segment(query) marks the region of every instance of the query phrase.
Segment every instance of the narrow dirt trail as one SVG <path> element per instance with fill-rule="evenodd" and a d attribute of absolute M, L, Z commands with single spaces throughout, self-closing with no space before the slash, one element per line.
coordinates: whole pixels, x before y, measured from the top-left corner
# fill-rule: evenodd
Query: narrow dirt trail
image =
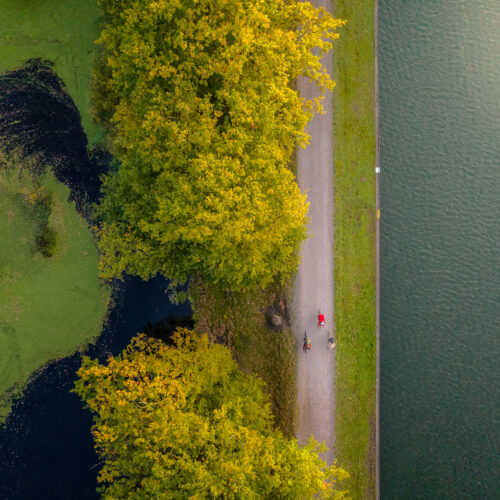
<path fill-rule="evenodd" d="M 311 137 L 309 146 L 298 151 L 298 180 L 301 190 L 306 192 L 310 203 L 309 212 L 308 238 L 301 247 L 300 262 L 295 284 L 292 327 L 295 334 L 297 355 L 298 413 L 296 433 L 299 443 L 304 444 L 311 435 L 319 442 L 324 441 L 329 450 L 325 456 L 329 464 L 333 462 L 335 437 L 335 349 L 329 351 L 327 341 L 330 328 L 335 332 L 334 315 L 333 245 L 334 241 L 333 146 L 332 94 L 328 91 L 322 103 L 326 114 L 314 116 L 307 130 Z M 301 78 L 298 83 L 300 95 L 305 98 L 312 98 L 320 94 L 316 86 Z M 306 354 L 302 350 L 304 331 L 311 338 L 312 350 Z M 331 53 L 323 58 L 323 65 L 332 76 L 333 58 Z M 314 5 L 324 7 L 332 13 L 332 2 L 328 0 L 313 0 Z M 316 327 L 318 310 L 325 314 L 326 324 L 324 328 Z"/>

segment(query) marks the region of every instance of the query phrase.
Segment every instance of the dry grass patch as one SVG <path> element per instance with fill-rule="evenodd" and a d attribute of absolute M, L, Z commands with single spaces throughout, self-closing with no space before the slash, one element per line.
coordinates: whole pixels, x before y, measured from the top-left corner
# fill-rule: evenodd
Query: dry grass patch
<path fill-rule="evenodd" d="M 228 345 L 242 370 L 259 376 L 265 383 L 265 390 L 269 394 L 271 407 L 277 425 L 288 438 L 294 435 L 294 422 L 296 399 L 294 338 L 288 324 L 285 287 L 277 285 L 271 286 L 265 290 L 241 293 L 221 290 L 208 286 L 197 279 L 190 284 L 189 296 L 194 308 L 195 330 L 208 334 L 212 340 Z"/>

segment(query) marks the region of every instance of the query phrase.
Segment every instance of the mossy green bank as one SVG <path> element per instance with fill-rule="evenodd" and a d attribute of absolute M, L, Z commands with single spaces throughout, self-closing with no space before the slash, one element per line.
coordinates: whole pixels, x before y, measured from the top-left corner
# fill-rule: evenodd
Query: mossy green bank
<path fill-rule="evenodd" d="M 31 174 L 19 169 L 10 170 L 0 169 L 0 239 L 2 243 L 0 255 L 0 418 L 4 418 L 9 409 L 11 396 L 22 388 L 32 372 L 50 360 L 67 355 L 100 334 L 110 295 L 108 288 L 101 287 L 98 276 L 98 256 L 92 235 L 85 220 L 77 212 L 73 203 L 68 202 L 69 189 L 48 172 L 35 182 Z"/>

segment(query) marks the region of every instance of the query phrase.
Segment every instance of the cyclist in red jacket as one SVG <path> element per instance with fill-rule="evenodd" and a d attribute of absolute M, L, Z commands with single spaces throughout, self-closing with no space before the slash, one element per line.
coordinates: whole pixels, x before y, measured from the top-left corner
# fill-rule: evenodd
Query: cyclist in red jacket
<path fill-rule="evenodd" d="M 317 326 L 320 327 L 324 327 L 325 325 L 325 316 L 321 313 L 319 311 L 318 316 L 318 322 Z"/>

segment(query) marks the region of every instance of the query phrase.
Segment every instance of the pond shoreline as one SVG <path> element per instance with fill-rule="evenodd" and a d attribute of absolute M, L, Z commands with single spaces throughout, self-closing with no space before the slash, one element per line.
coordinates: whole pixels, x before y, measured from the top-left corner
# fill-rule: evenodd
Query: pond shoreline
<path fill-rule="evenodd" d="M 8 71 L 0 75 L 0 174 L 4 196 L 1 202 L 0 235 L 8 244 L 4 250 L 0 278 L 0 309 L 2 316 L 0 335 L 2 361 L 8 363 L 0 381 L 2 389 L 2 416 L 7 411 L 11 397 L 25 387 L 34 369 L 36 373 L 52 359 L 70 355 L 98 337 L 107 313 L 110 291 L 98 276 L 98 255 L 91 227 L 91 205 L 99 195 L 99 175 L 107 169 L 106 161 L 111 157 L 95 154 L 92 161 L 88 158 L 86 137 L 81 125 L 80 114 L 61 80 L 54 72 L 52 62 L 33 58 L 16 70 Z M 55 330 L 52 326 L 53 321 L 59 326 Z M 16 381 L 12 372 L 18 372 Z"/>
<path fill-rule="evenodd" d="M 117 356 L 137 333 L 150 329 L 153 335 L 165 331 L 165 323 L 155 328 L 157 322 L 172 316 L 191 317 L 189 303 L 173 307 L 166 292 L 168 284 L 166 280 L 158 278 L 146 282 L 135 278 L 126 278 L 124 282 L 118 282 L 113 285 L 113 301 L 104 313 L 103 324 L 95 334 L 72 348 L 70 354 L 46 361 L 33 372 L 23 386 L 23 392 L 14 397 L 11 411 L 0 428 L 0 498 L 79 498 L 83 499 L 98 498 L 96 491 L 98 468 L 90 429 L 93 422 L 77 396 L 71 392 L 83 354 L 105 359 L 110 353 Z M 17 162 L 30 160 L 25 173 L 40 180 L 48 175 L 58 190 L 66 193 L 52 210 L 62 203 L 69 203 L 82 225 L 81 232 L 87 231 L 91 223 L 89 206 L 99 197 L 99 174 L 105 171 L 110 158 L 104 151 L 95 151 L 92 160 L 87 156 L 87 140 L 81 127 L 79 114 L 74 105 L 66 118 L 73 121 L 70 125 L 73 134 L 67 134 L 68 124 L 50 121 L 54 102 L 62 111 L 71 98 L 64 94 L 64 87 L 56 76 L 52 81 L 62 89 L 46 99 L 44 91 L 36 86 L 37 78 L 26 84 L 23 78 L 33 72 L 50 80 L 49 65 L 32 65 L 7 74 L 14 76 L 9 80 L 20 84 L 1 102 L 0 109 L 9 110 L 9 119 L 3 122 L 3 132 L 18 131 L 8 137 L 12 140 L 23 136 L 23 126 L 30 130 L 27 147 L 14 147 L 17 158 L 10 167 L 17 167 Z M 19 108 L 16 104 L 26 92 L 43 97 L 40 103 L 35 97 Z M 45 151 L 43 138 L 36 137 L 49 131 L 56 138 Z M 39 295 L 51 300 L 52 295 L 44 289 Z M 47 162 L 52 164 L 50 170 L 41 176 Z M 37 114 L 48 122 L 30 120 Z M 73 154 L 70 158 L 64 156 L 67 149 Z M 43 109 L 32 108 L 34 103 L 40 104 Z M 77 289 L 80 282 L 75 280 L 73 288 Z M 52 275 L 60 276 L 60 270 Z"/>
<path fill-rule="evenodd" d="M 87 500 L 100 498 L 95 490 L 97 486 L 98 459 L 93 447 L 93 441 L 90 431 L 92 420 L 89 410 L 84 409 L 79 397 L 70 392 L 76 379 L 76 371 L 81 363 L 81 356 L 86 355 L 103 360 L 110 354 L 117 355 L 126 347 L 132 337 L 148 328 L 148 323 L 154 325 L 170 315 L 181 319 L 191 317 L 190 305 L 186 303 L 174 307 L 165 292 L 168 282 L 160 277 L 146 282 L 138 278 L 126 278 L 115 291 L 115 301 L 99 338 L 84 351 L 49 363 L 33 377 L 24 392 L 24 396 L 17 399 L 5 425 L 0 426 L 0 477 L 5 478 L 0 485 L 0 498 L 69 498 Z M 47 482 L 48 477 L 54 478 Z"/>

